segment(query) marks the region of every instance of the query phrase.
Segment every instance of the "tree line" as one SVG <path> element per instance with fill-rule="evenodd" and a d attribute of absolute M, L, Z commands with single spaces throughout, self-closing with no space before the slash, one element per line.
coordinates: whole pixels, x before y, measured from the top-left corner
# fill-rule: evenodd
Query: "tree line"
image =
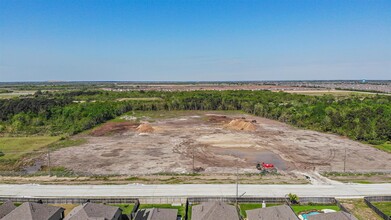
<path fill-rule="evenodd" d="M 74 134 L 93 127 L 108 120 L 112 119 L 128 111 L 136 110 L 145 111 L 168 110 L 239 110 L 259 116 L 284 122 L 298 127 L 321 131 L 334 133 L 350 137 L 352 139 L 376 144 L 380 144 L 391 140 L 391 97 L 379 95 L 373 96 L 361 96 L 335 97 L 330 95 L 318 96 L 310 96 L 280 92 L 262 91 L 186 91 L 171 92 L 149 91 L 113 92 L 96 90 L 90 91 L 86 90 L 69 92 L 53 93 L 49 96 L 43 94 L 29 98 L 5 100 L 0 100 L 0 132 L 4 134 L 26 134 L 49 133 L 53 135 L 66 134 Z M 158 97 L 158 100 L 138 100 L 118 101 L 119 98 Z"/>

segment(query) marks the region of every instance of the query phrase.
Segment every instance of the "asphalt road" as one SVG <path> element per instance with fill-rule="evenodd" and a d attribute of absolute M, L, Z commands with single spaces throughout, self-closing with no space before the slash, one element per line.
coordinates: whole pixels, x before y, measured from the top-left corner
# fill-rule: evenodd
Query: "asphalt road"
<path fill-rule="evenodd" d="M 10 184 L 0 184 L 0 196 L 25 197 L 119 197 L 178 197 L 201 196 L 236 196 L 236 185 L 232 184 L 195 184 L 173 185 L 144 185 L 140 184 L 118 185 L 49 185 L 27 184 L 22 185 Z M 377 195 L 391 195 L 391 184 L 335 184 L 333 185 L 239 185 L 239 194 L 245 193 L 245 196 L 272 197 L 281 197 L 289 193 L 294 193 L 300 196 L 325 196 L 350 198 Z"/>

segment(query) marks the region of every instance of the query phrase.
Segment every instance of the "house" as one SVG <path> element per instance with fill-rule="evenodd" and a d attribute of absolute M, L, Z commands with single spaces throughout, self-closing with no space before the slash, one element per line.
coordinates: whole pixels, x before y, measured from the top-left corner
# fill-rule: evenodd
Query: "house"
<path fill-rule="evenodd" d="M 307 219 L 310 220 L 358 220 L 353 215 L 343 211 L 338 211 L 340 212 L 325 213 L 314 215 L 308 216 Z"/>
<path fill-rule="evenodd" d="M 92 219 L 97 220 L 121 220 L 122 213 L 121 209 L 117 207 L 100 204 L 94 203 L 88 203 L 90 202 L 83 204 L 76 207 L 66 216 L 64 220 L 88 220 Z"/>
<path fill-rule="evenodd" d="M 142 209 L 138 210 L 135 216 L 134 220 L 175 220 L 177 219 L 178 211 L 177 209 L 161 208 L 151 208 L 147 209 Z"/>
<path fill-rule="evenodd" d="M 281 206 L 276 206 L 251 210 L 246 211 L 248 220 L 271 220 L 269 219 L 278 220 L 297 220 L 299 219 L 291 208 L 287 205 L 279 205 Z"/>
<path fill-rule="evenodd" d="M 191 219 L 194 220 L 239 220 L 239 215 L 237 210 L 235 206 L 231 205 L 218 201 L 219 202 L 205 202 L 198 205 L 193 206 L 192 209 L 192 215 Z"/>
<path fill-rule="evenodd" d="M 38 203 L 26 202 L 14 209 L 2 218 L 0 219 L 3 220 L 13 220 L 17 219 L 30 220 L 60 220 L 64 218 L 64 209 L 60 207 L 49 206 L 44 204 Z"/>
<path fill-rule="evenodd" d="M 0 206 L 0 219 L 7 215 L 8 214 L 16 208 L 16 207 L 13 203 L 13 202 L 9 200 L 7 201 Z"/>

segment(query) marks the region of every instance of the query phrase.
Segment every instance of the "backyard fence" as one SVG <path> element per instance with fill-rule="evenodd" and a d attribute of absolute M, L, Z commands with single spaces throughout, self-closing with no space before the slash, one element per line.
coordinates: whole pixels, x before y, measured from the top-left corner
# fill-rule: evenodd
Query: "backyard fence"
<path fill-rule="evenodd" d="M 373 206 L 372 202 L 391 202 L 391 196 L 372 196 L 368 197 L 364 197 L 364 200 L 367 205 L 375 212 L 381 217 L 385 220 L 391 220 L 391 216 L 387 215 L 379 209 L 374 205 Z"/>
<path fill-rule="evenodd" d="M 187 197 L 139 197 L 139 202 L 142 204 L 166 204 L 181 203 L 186 203 L 187 199 Z"/>
<path fill-rule="evenodd" d="M 136 198 L 132 197 L 94 197 L 90 198 L 82 197 L 39 197 L 0 197 L 0 202 L 4 202 L 8 200 L 15 202 L 21 203 L 26 202 L 34 202 L 41 201 L 46 204 L 80 204 L 88 202 L 100 203 L 113 204 L 139 203 L 144 204 L 157 204 L 190 203 L 189 204 L 215 201 L 219 201 L 227 203 L 263 203 L 261 202 L 276 204 L 287 204 L 287 198 L 283 197 L 240 197 L 238 198 L 230 196 L 228 197 L 160 197 L 140 197 Z M 337 200 L 333 197 L 300 197 L 299 201 L 303 204 L 313 203 L 316 204 L 336 204 Z"/>
<path fill-rule="evenodd" d="M 130 214 L 130 219 L 134 219 L 137 211 L 138 211 L 138 209 L 140 205 L 140 203 L 138 199 L 136 200 L 138 201 L 136 201 L 134 206 Z"/>
<path fill-rule="evenodd" d="M 189 217 L 187 213 L 189 213 L 190 205 L 205 202 L 219 201 L 227 203 L 257 203 L 259 204 L 264 202 L 274 204 L 286 204 L 290 205 L 289 199 L 285 197 L 238 197 L 240 198 L 234 197 L 189 197 L 186 202 L 186 214 L 184 218 L 185 220 Z M 333 197 L 300 197 L 300 203 L 305 204 L 311 203 L 316 204 L 336 204 L 340 207 L 342 206 L 344 211 L 345 209 L 342 205 L 338 205 L 338 201 Z"/>
<path fill-rule="evenodd" d="M 343 211 L 349 213 L 351 212 L 344 206 L 342 205 L 344 204 L 340 203 L 336 198 L 336 203 L 339 208 Z"/>
<path fill-rule="evenodd" d="M 300 203 L 305 204 L 311 203 L 320 204 L 336 204 L 337 202 L 335 198 L 333 197 L 300 197 L 299 200 Z"/>
<path fill-rule="evenodd" d="M 191 205 L 206 202 L 219 201 L 227 203 L 256 203 L 260 204 L 264 202 L 268 204 L 289 204 L 289 199 L 285 197 L 238 197 L 240 198 L 229 196 L 231 197 L 156 197 L 141 197 L 137 198 L 129 197 L 95 197 L 91 198 L 81 197 L 60 197 L 56 198 L 52 197 L 0 197 L 0 202 L 4 202 L 9 200 L 15 203 L 32 202 L 41 202 L 45 204 L 82 204 L 88 202 L 110 204 L 124 204 L 133 203 L 135 204 L 129 217 L 134 218 L 140 204 L 162 204 L 185 203 L 185 214 L 184 219 L 188 219 L 188 215 Z M 299 201 L 302 204 L 307 204 L 311 203 L 316 204 L 336 204 L 344 211 L 349 213 L 349 211 L 337 200 L 333 197 L 300 197 Z M 374 211 L 387 220 L 391 220 L 391 219 L 371 204 L 371 201 L 391 201 L 391 196 L 386 197 L 382 197 L 365 197 L 364 200 Z"/>
<path fill-rule="evenodd" d="M 184 220 L 188 220 L 189 216 L 188 217 L 189 209 L 189 202 L 187 199 L 185 207 L 185 213 Z"/>
<path fill-rule="evenodd" d="M 33 202 L 37 202 L 39 201 L 45 204 L 82 204 L 88 202 L 96 203 L 113 204 L 120 204 L 135 203 L 135 204 L 139 202 L 137 198 L 119 198 L 117 197 L 113 198 L 107 197 L 97 198 L 98 197 L 91 198 L 65 198 L 67 197 L 57 198 L 52 197 L 48 198 L 42 197 L 37 198 L 31 197 L 0 197 L 0 202 L 4 202 L 9 200 L 15 203 Z"/>
<path fill-rule="evenodd" d="M 286 203 L 286 199 L 283 197 L 238 197 L 240 198 L 232 197 L 191 197 L 187 199 L 190 204 L 197 203 L 208 202 L 215 201 L 219 201 L 227 203 L 237 203 L 235 202 L 242 203 L 260 203 L 264 202 L 269 203 Z"/>

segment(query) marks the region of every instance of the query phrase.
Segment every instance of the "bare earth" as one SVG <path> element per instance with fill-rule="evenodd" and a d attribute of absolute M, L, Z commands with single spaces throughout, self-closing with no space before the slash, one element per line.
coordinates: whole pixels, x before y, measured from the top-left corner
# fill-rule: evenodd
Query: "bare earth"
<path fill-rule="evenodd" d="M 86 136 L 88 143 L 80 146 L 61 149 L 52 153 L 53 163 L 57 166 L 62 166 L 80 173 L 97 174 L 139 175 L 165 173 L 188 173 L 192 171 L 194 154 L 194 166 L 203 173 L 210 174 L 236 173 L 237 167 L 241 173 L 258 173 L 255 167 L 257 162 L 274 163 L 281 174 L 298 172 L 321 171 L 344 171 L 344 153 L 346 148 L 346 171 L 391 171 L 391 154 L 375 149 L 370 146 L 335 135 L 300 129 L 275 121 L 263 118 L 240 114 L 234 114 L 221 115 L 221 112 L 190 112 L 179 114 L 172 118 L 153 119 L 151 123 L 146 122 L 146 118 L 141 118 L 141 122 L 132 121 L 124 122 L 110 122 L 96 129 Z M 142 133 L 138 128 L 140 124 L 145 124 L 146 132 Z M 235 119 L 241 123 L 229 123 Z"/>

